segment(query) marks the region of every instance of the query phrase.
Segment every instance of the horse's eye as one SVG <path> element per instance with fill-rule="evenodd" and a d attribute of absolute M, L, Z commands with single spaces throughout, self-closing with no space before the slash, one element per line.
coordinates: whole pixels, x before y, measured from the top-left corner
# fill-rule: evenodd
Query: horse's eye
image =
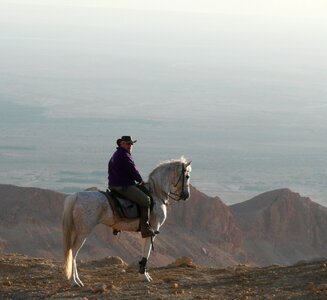
<path fill-rule="evenodd" d="M 188 175 L 186 175 L 186 179 L 189 179 L 191 177 Z"/>

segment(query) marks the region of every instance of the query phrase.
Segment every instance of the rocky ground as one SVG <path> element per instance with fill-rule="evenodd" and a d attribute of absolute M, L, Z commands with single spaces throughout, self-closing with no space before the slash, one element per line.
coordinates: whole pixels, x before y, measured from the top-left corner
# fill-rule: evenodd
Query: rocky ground
<path fill-rule="evenodd" d="M 250 267 L 241 265 L 222 269 L 195 266 L 190 259 L 182 258 L 169 266 L 157 268 L 148 268 L 153 279 L 151 283 L 144 282 L 143 277 L 137 273 L 136 265 L 127 266 L 121 259 L 113 257 L 96 261 L 79 263 L 79 274 L 86 287 L 81 288 L 71 287 L 64 277 L 62 263 L 58 261 L 35 258 L 17 254 L 8 254 L 0 253 L 0 299 L 137 299 L 288 299 L 327 299 L 327 261 L 320 261 L 301 263 L 289 267 L 274 266 L 259 268 Z"/>

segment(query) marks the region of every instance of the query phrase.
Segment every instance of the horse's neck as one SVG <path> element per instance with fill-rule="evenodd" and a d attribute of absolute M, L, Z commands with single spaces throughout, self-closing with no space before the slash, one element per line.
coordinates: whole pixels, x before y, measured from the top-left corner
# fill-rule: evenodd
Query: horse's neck
<path fill-rule="evenodd" d="M 155 202 L 158 201 L 165 203 L 167 202 L 168 195 L 168 191 L 164 191 L 160 185 L 160 189 L 159 186 L 159 185 L 152 182 L 152 184 L 149 183 L 151 182 L 146 182 L 145 185 L 145 187 L 149 190 L 151 195 Z"/>

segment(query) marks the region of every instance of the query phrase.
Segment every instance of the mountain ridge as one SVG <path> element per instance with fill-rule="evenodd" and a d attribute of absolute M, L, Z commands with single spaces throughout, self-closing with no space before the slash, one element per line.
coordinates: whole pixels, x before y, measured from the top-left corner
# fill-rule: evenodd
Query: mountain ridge
<path fill-rule="evenodd" d="M 243 228 L 244 236 L 244 247 L 247 253 L 251 253 L 256 256 L 256 261 L 260 264 L 264 262 L 270 264 L 274 263 L 276 260 L 283 264 L 287 264 L 294 263 L 304 257 L 311 259 L 324 256 L 327 249 L 326 227 L 327 229 L 327 208 L 317 203 L 313 202 L 310 198 L 301 196 L 288 189 L 281 189 L 261 194 L 247 201 L 237 204 L 231 206 L 239 227 Z M 254 209 L 260 202 L 260 209 Z"/>
<path fill-rule="evenodd" d="M 166 265 L 181 256 L 191 257 L 197 264 L 209 266 L 224 267 L 241 263 L 260 266 L 272 264 L 291 264 L 297 261 L 323 257 L 327 251 L 327 208 L 313 202 L 310 198 L 304 197 L 285 188 L 266 192 L 246 201 L 228 206 L 218 197 L 209 197 L 192 186 L 190 200 L 169 205 L 166 223 L 162 226 L 161 231 L 155 242 L 155 251 L 151 254 L 150 261 L 155 266 Z M 55 191 L 37 188 L 27 188 L 0 184 L 0 252 L 14 252 L 54 259 L 62 259 L 61 217 L 65 194 Z M 102 258 L 109 255 L 122 257 L 128 262 L 138 261 L 141 251 L 142 241 L 138 234 L 125 232 L 118 237 L 113 235 L 109 227 L 101 225 L 96 227 L 81 250 L 79 257 L 84 260 Z"/>

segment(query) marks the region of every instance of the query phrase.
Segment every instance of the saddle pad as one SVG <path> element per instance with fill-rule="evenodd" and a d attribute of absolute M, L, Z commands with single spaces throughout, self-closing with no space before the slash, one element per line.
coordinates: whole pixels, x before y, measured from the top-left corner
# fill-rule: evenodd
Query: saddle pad
<path fill-rule="evenodd" d="M 139 208 L 137 204 L 127 199 L 123 198 L 117 197 L 117 201 L 118 201 L 123 213 L 126 218 L 136 218 L 140 216 L 139 212 Z M 115 197 L 114 195 L 113 197 Z"/>
<path fill-rule="evenodd" d="M 140 216 L 139 209 L 138 205 L 135 203 L 129 200 L 116 195 L 111 192 L 111 191 L 107 190 L 106 192 L 101 191 L 107 198 L 114 212 L 117 212 L 120 217 L 130 219 L 137 218 Z"/>

